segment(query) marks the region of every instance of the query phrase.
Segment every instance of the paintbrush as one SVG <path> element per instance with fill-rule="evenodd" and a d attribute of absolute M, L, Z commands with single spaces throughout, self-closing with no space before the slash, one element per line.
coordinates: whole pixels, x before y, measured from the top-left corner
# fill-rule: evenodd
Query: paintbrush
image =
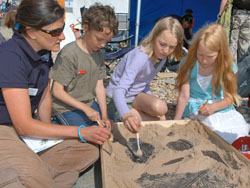
<path fill-rule="evenodd" d="M 143 155 L 142 150 L 140 148 L 139 133 L 136 133 L 137 141 L 137 150 L 136 155 L 140 157 Z"/>
<path fill-rule="evenodd" d="M 109 137 L 107 140 L 108 146 L 109 144 L 110 152 L 111 156 L 114 156 L 113 151 L 113 150 L 110 139 Z M 100 122 L 98 119 L 97 122 L 100 127 L 104 127 Z"/>
<path fill-rule="evenodd" d="M 196 115 L 194 116 L 193 120 L 197 121 L 198 119 L 199 114 L 198 111 L 200 110 L 198 110 Z M 204 104 L 202 104 L 202 106 L 208 104 L 208 98 Z"/>

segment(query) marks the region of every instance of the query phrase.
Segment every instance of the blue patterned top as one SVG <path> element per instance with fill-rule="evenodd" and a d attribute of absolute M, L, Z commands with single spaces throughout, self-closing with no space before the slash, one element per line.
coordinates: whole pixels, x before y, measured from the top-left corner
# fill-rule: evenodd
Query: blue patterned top
<path fill-rule="evenodd" d="M 210 82 L 205 92 L 202 88 L 201 88 L 197 80 L 198 72 L 198 62 L 197 60 L 192 71 L 191 76 L 189 81 L 190 85 L 190 97 L 185 109 L 183 116 L 183 117 L 187 117 L 191 115 L 192 114 L 196 114 L 196 112 L 198 112 L 199 107 L 203 104 L 208 100 L 208 104 L 211 104 L 219 101 L 223 99 L 224 97 L 222 88 L 220 88 L 220 91 L 218 95 L 213 95 L 212 92 L 212 86 Z M 235 109 L 233 105 L 218 111 L 216 112 L 226 112 L 230 110 Z M 234 62 L 233 69 L 235 73 L 237 70 L 237 66 Z"/>

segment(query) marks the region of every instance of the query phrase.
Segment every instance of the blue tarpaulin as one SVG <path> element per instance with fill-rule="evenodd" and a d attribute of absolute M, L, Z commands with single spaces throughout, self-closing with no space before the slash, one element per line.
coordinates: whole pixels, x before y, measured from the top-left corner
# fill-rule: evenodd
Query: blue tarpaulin
<path fill-rule="evenodd" d="M 217 15 L 219 11 L 220 4 L 221 0 L 141 0 L 140 18 L 139 29 L 138 41 L 140 42 L 151 30 L 156 19 L 162 16 L 173 14 L 181 16 L 185 15 L 184 14 L 186 9 L 193 9 L 194 25 L 193 32 L 195 32 L 199 29 L 204 25 L 208 23 L 215 22 L 217 18 Z M 137 0 L 130 0 L 130 5 L 129 34 L 135 36 L 136 22 Z M 131 43 L 134 44 L 134 41 Z"/>

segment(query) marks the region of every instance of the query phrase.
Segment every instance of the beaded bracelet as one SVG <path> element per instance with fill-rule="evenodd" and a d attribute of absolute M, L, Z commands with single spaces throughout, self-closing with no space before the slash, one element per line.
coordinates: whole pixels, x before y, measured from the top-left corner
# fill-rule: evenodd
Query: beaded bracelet
<path fill-rule="evenodd" d="M 80 125 L 78 129 L 78 135 L 81 141 L 82 140 L 85 144 L 87 141 L 86 140 L 82 138 L 80 131 L 80 129 L 83 127 L 87 127 L 84 125 Z"/>

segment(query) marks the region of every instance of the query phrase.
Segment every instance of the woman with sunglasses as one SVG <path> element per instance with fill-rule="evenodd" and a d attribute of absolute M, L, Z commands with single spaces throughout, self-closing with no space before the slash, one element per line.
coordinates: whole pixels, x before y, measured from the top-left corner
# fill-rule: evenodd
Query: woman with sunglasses
<path fill-rule="evenodd" d="M 110 131 L 102 127 L 94 126 L 85 128 L 73 126 L 68 126 L 56 125 L 51 123 L 51 98 L 48 74 L 49 70 L 52 65 L 51 51 L 56 52 L 60 50 L 60 42 L 66 38 L 63 33 L 64 23 L 64 9 L 54 0 L 22 0 L 16 11 L 12 11 L 6 23 L 14 30 L 13 38 L 5 42 L 0 45 L 0 154 L 0 185 L 4 184 L 7 187 L 34 187 L 38 188 L 65 187 L 72 187 L 76 182 L 80 172 L 82 172 L 98 159 L 98 147 L 94 144 L 98 144 L 103 144 L 110 135 Z M 29 147 L 35 142 L 41 145 L 50 141 L 50 139 L 65 139 L 52 147 L 43 150 L 39 152 L 32 151 Z M 94 143 L 82 143 L 87 141 Z"/>

